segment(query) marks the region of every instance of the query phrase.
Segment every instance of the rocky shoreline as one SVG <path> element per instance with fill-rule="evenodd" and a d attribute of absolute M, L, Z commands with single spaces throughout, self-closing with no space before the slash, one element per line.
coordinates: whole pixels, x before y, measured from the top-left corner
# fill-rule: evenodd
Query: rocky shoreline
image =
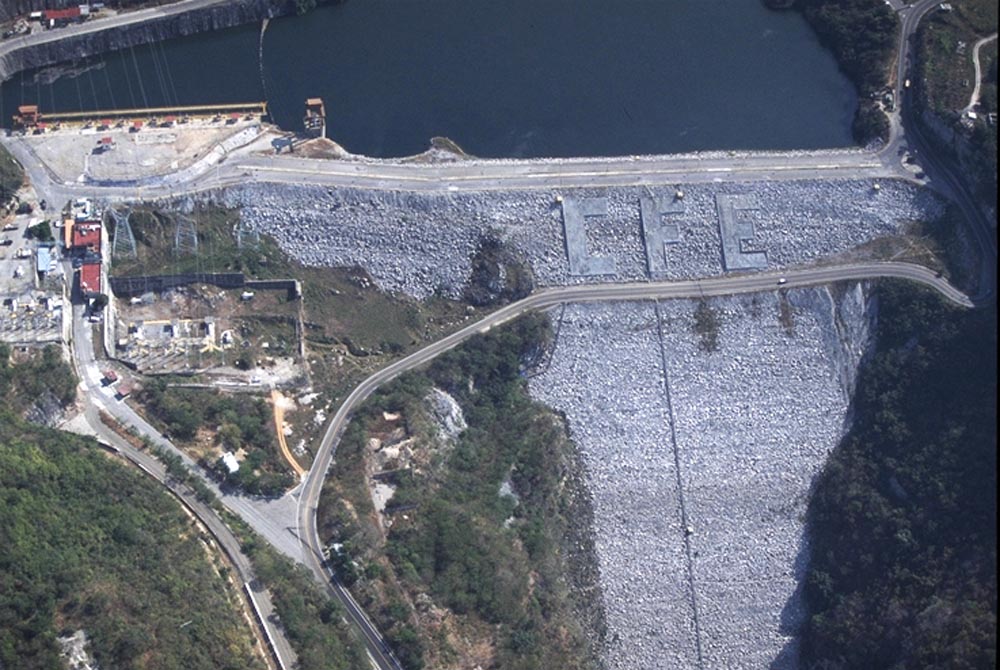
<path fill-rule="evenodd" d="M 219 30 L 295 13 L 295 3 L 288 0 L 233 0 L 226 3 L 128 26 L 68 37 L 64 39 L 19 48 L 0 55 L 0 81 L 5 80 L 21 71 L 92 56 L 133 46 L 187 36 L 202 32 Z"/>

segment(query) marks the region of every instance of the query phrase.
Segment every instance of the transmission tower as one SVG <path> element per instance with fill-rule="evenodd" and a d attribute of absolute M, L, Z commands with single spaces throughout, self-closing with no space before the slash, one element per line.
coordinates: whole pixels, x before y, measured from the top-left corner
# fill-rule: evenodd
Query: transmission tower
<path fill-rule="evenodd" d="M 108 210 L 114 222 L 115 227 L 112 245 L 112 258 L 137 258 L 137 250 L 135 238 L 129 222 L 131 211 L 127 209 L 123 212 L 110 208 Z"/>
<path fill-rule="evenodd" d="M 235 235 L 238 249 L 242 250 L 247 249 L 255 249 L 259 247 L 260 239 L 259 231 L 253 229 L 246 224 L 241 217 L 237 223 L 235 229 Z"/>
<path fill-rule="evenodd" d="M 193 221 L 189 218 L 185 216 L 178 216 L 175 234 L 175 256 L 190 255 L 196 255 L 198 252 L 198 237 L 196 227 Z"/>

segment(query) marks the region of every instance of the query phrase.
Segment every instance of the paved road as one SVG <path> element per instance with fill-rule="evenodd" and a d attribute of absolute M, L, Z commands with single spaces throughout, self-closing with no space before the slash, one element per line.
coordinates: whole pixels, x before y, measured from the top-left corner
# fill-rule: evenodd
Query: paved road
<path fill-rule="evenodd" d="M 265 628 L 264 635 L 269 640 L 279 668 L 292 669 L 297 662 L 297 657 L 284 631 L 277 622 L 277 617 L 269 594 L 256 580 L 249 558 L 243 553 L 238 540 L 211 507 L 198 500 L 188 488 L 169 479 L 163 464 L 151 454 L 137 449 L 109 428 L 100 420 L 99 411 L 103 410 L 114 417 L 124 405 L 114 400 L 109 390 L 101 386 L 95 378 L 96 365 L 89 324 L 84 318 L 78 305 L 74 310 L 74 358 L 86 401 L 84 413 L 88 426 L 101 442 L 107 444 L 148 474 L 170 489 L 210 532 L 232 563 L 241 582 L 252 590 L 260 613 L 260 621 Z"/>
<path fill-rule="evenodd" d="M 898 147 L 907 147 L 919 157 L 919 161 L 933 186 L 956 202 L 962 211 L 973 239 L 979 248 L 981 264 L 976 300 L 983 301 L 995 294 L 997 255 L 995 229 L 980 207 L 965 180 L 963 170 L 951 157 L 936 152 L 920 129 L 913 99 L 913 88 L 905 89 L 901 86 L 906 78 L 914 78 L 911 69 L 916 60 L 916 33 L 920 20 L 929 13 L 936 10 L 939 3 L 935 0 L 921 0 L 900 11 L 901 23 L 900 49 L 896 69 L 896 87 L 897 111 L 891 115 L 893 131 L 892 147 L 898 152 Z"/>
<path fill-rule="evenodd" d="M 417 192 L 494 191 L 675 184 L 733 181 L 768 181 L 806 179 L 915 179 L 902 165 L 898 155 L 855 150 L 776 153 L 747 153 L 599 158 L 583 158 L 542 161 L 473 160 L 440 164 L 420 164 L 373 160 L 327 160 L 234 153 L 215 168 L 200 165 L 166 177 L 152 177 L 126 183 L 61 182 L 34 153 L 29 142 L 15 136 L 2 139 L 4 143 L 26 169 L 33 184 L 53 204 L 79 197 L 95 197 L 113 201 L 162 198 L 237 185 L 248 181 L 290 184 L 310 184 L 334 188 L 363 188 Z"/>
<path fill-rule="evenodd" d="M 972 300 L 926 267 L 900 263 L 874 263 L 788 271 L 784 273 L 757 274 L 688 281 L 590 285 L 546 289 L 499 309 L 488 316 L 378 371 L 360 383 L 341 405 L 329 424 L 320 444 L 312 466 L 305 478 L 299 497 L 298 524 L 304 545 L 302 556 L 313 571 L 335 579 L 325 567 L 322 543 L 318 535 L 317 516 L 319 497 L 338 443 L 351 417 L 358 406 L 380 386 L 454 348 L 474 335 L 486 332 L 527 312 L 570 302 L 605 301 L 708 297 L 816 285 L 842 281 L 891 277 L 907 279 L 931 287 L 955 304 L 971 308 Z M 382 638 L 359 610 L 361 629 L 372 646 L 381 647 Z M 350 598 L 343 588 L 336 584 L 336 589 Z M 779 277 L 786 281 L 779 285 Z"/>
<path fill-rule="evenodd" d="M 576 159 L 542 162 L 512 161 L 466 161 L 439 165 L 407 164 L 371 160 L 345 161 L 306 160 L 287 156 L 232 156 L 216 169 L 187 172 L 138 184 L 65 184 L 56 180 L 25 143 L 10 139 L 5 142 L 26 168 L 40 196 L 57 203 L 82 195 L 113 200 L 161 197 L 227 186 L 248 181 L 321 184 L 330 187 L 358 187 L 410 191 L 442 191 L 588 187 L 721 181 L 858 178 L 913 178 L 901 165 L 898 156 L 914 134 L 900 88 L 911 59 L 913 33 L 920 18 L 937 3 L 925 0 L 902 10 L 901 48 L 897 71 L 896 94 L 904 113 L 894 115 L 890 141 L 881 151 L 797 152 L 749 155 L 740 153 L 693 156 L 626 157 L 607 159 Z M 564 287 L 539 292 L 399 361 L 368 378 L 349 396 L 329 425 L 312 468 L 298 491 L 298 509 L 290 517 L 280 505 L 264 511 L 255 502 L 230 496 L 222 501 L 288 554 L 298 554 L 346 607 L 348 615 L 364 634 L 374 664 L 383 670 L 398 667 L 384 651 L 381 637 L 347 592 L 334 582 L 324 564 L 314 517 L 319 495 L 337 443 L 349 417 L 359 403 L 383 383 L 426 362 L 478 332 L 482 332 L 527 311 L 569 301 L 689 298 L 776 289 L 777 274 L 759 274 L 685 282 Z M 889 276 L 907 278 L 933 287 L 954 302 L 968 306 L 970 300 L 925 268 L 901 264 L 872 264 L 785 272 L 788 287 Z M 951 192 L 971 219 L 980 245 L 996 254 L 973 200 L 948 163 L 933 161 L 918 135 L 915 141 L 934 183 Z M 163 447 L 175 448 L 125 405 L 117 402 L 107 408 L 128 425 L 134 425 Z M 188 0 L 157 11 L 174 13 L 224 0 Z M 44 34 L 36 38 L 59 39 L 80 30 L 101 29 L 96 23 Z M 288 548 L 289 536 L 302 546 L 294 552 Z M 121 21 L 147 20 L 136 15 L 124 15 Z"/>
<path fill-rule="evenodd" d="M 22 48 L 53 42 L 76 36 L 84 35 L 133 24 L 152 21 L 215 5 L 225 4 L 228 0 L 180 0 L 170 5 L 122 13 L 114 16 L 89 20 L 83 23 L 19 36 L 0 41 L 0 64 L 7 54 Z M 8 74 L 0 70 L 0 80 Z"/>
<path fill-rule="evenodd" d="M 972 237 L 980 250 L 981 264 L 978 298 L 983 299 L 995 293 L 997 256 L 994 222 L 988 219 L 978 204 L 965 179 L 964 171 L 951 156 L 937 152 L 922 131 L 917 118 L 914 101 L 902 97 L 899 115 L 909 143 L 919 155 L 921 164 L 935 186 L 958 204 L 969 227 Z M 914 62 L 915 34 L 919 20 L 938 5 L 932 0 L 924 0 L 913 5 L 904 18 L 903 37 L 898 71 L 902 73 Z M 913 95 L 911 88 L 904 95 L 909 96 Z"/>

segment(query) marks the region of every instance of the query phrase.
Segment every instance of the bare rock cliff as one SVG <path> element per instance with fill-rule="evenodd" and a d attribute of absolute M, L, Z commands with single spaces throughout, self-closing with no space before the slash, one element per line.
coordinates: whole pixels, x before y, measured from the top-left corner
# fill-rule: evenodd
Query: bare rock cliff
<path fill-rule="evenodd" d="M 72 37 L 55 42 L 31 46 L 0 56 L 0 82 L 20 71 L 63 61 L 67 61 L 147 43 L 185 36 L 205 31 L 223 29 L 288 14 L 294 12 L 294 4 L 286 0 L 234 0 L 207 8 L 126 27 Z M 25 0 L 14 3 L 0 3 L 9 14 L 8 5 L 13 4 L 19 8 L 23 5 L 29 10 L 40 4 L 54 4 Z M 22 11 L 13 14 L 19 15 Z"/>

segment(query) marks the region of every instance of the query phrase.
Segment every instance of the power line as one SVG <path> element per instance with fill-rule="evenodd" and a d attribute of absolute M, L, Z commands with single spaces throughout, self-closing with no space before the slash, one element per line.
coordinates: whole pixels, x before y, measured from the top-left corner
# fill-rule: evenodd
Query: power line
<path fill-rule="evenodd" d="M 144 107 L 150 107 L 146 93 L 143 85 L 141 72 L 136 58 L 134 48 L 129 45 L 129 49 L 137 78 L 137 82 L 143 99 Z"/>
<path fill-rule="evenodd" d="M 175 242 L 174 246 L 175 256 L 179 257 L 183 255 L 197 255 L 198 251 L 198 237 L 196 228 L 192 219 L 185 215 L 179 215 L 177 218 L 177 223 L 175 231 Z"/>
<path fill-rule="evenodd" d="M 114 221 L 115 228 L 112 245 L 112 258 L 136 258 L 137 254 L 136 241 L 129 221 L 131 213 L 131 209 L 126 209 L 123 213 L 119 213 L 117 210 L 109 208 L 108 211 Z"/>

